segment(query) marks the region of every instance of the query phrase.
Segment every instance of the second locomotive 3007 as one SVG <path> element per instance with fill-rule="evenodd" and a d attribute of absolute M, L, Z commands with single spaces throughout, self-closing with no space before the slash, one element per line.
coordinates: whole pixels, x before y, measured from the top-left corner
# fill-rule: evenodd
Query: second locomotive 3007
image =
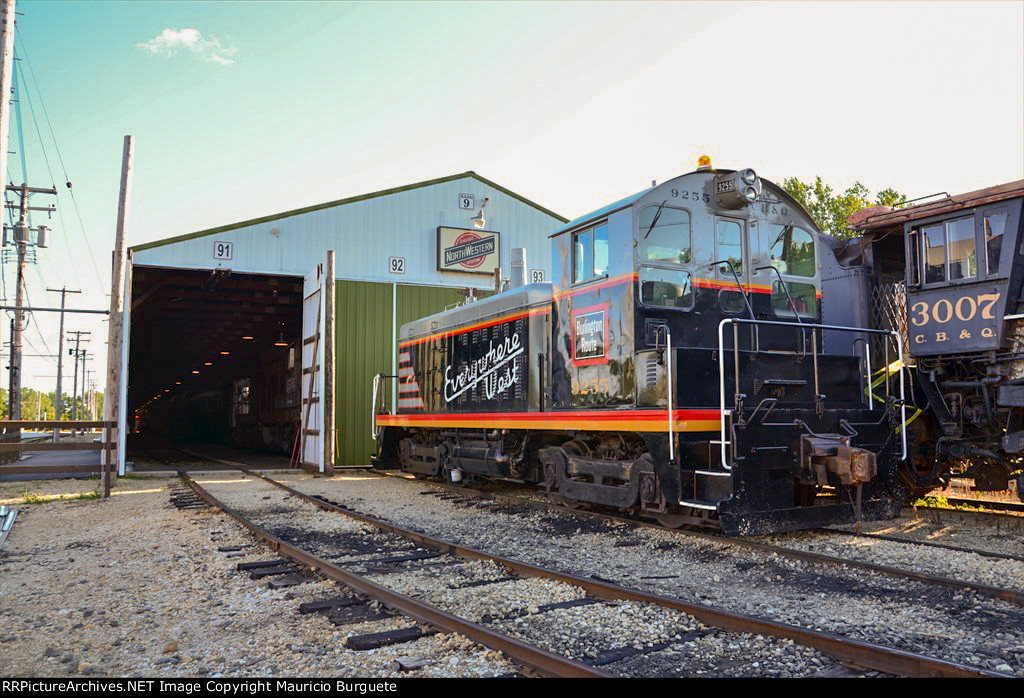
<path fill-rule="evenodd" d="M 830 246 L 801 206 L 778 187 L 748 170 L 715 170 L 707 165 L 579 218 L 552 234 L 555 283 L 523 285 L 401 327 L 396 414 L 375 414 L 376 466 L 458 482 L 473 476 L 537 483 L 564 501 L 611 507 L 678 525 L 689 523 L 719 527 L 729 534 L 752 534 L 896 516 L 905 495 L 897 474 L 906 452 L 906 425 L 898 371 L 870 390 L 869 341 L 884 332 L 844 324 L 844 311 L 822 318 L 822 293 L 841 298 L 850 290 Z"/>

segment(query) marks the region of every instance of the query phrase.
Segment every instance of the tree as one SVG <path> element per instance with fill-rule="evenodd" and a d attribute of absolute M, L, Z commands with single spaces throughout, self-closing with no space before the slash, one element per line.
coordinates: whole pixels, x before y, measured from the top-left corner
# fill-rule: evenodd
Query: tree
<path fill-rule="evenodd" d="M 849 216 L 864 208 L 875 205 L 881 205 L 894 207 L 906 201 L 906 196 L 891 187 L 878 192 L 873 203 L 870 199 L 870 192 L 859 180 L 841 194 L 834 191 L 831 186 L 824 184 L 820 176 L 815 178 L 813 185 L 805 183 L 796 178 L 788 178 L 783 181 L 782 188 L 801 204 L 812 216 L 821 231 L 841 239 L 847 239 L 856 235 L 848 226 Z"/>

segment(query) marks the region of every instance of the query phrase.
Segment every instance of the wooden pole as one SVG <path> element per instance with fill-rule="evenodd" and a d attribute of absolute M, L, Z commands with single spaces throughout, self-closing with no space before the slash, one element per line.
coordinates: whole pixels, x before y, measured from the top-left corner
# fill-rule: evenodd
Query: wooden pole
<path fill-rule="evenodd" d="M 324 335 L 325 339 L 322 351 L 324 366 L 324 382 L 322 416 L 324 435 L 324 473 L 330 476 L 333 472 L 336 457 L 335 406 L 335 255 L 335 250 L 327 250 L 325 281 L 323 290 L 325 301 L 325 322 Z"/>
<path fill-rule="evenodd" d="M 107 372 L 104 405 L 104 421 L 120 424 L 120 407 L 121 381 L 126 379 L 121 373 L 124 318 L 124 294 L 127 258 L 126 231 L 130 215 L 132 172 L 134 161 L 134 136 L 126 135 L 124 139 L 117 223 L 113 260 L 107 355 Z M 110 462 L 124 455 L 117 451 L 114 459 L 109 455 L 104 460 L 105 481 L 114 486 L 117 474 L 116 462 Z M 120 440 L 117 426 L 107 429 L 107 441 Z M 104 493 L 110 491 L 105 484 Z M 112 454 L 110 448 L 105 453 Z"/>
<path fill-rule="evenodd" d="M 2 35 L 0 35 L 0 93 L 3 97 L 0 101 L 0 188 L 4 187 L 8 180 L 7 168 L 8 162 L 8 139 L 11 107 L 10 102 L 14 64 L 15 0 L 3 0 Z"/>

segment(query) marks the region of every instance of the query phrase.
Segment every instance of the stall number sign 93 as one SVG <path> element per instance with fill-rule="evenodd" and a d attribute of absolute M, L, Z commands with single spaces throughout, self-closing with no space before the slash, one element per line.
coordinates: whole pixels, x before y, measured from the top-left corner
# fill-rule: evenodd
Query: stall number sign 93
<path fill-rule="evenodd" d="M 233 242 L 226 242 L 218 241 L 214 243 L 214 258 L 220 260 L 231 260 L 233 253 Z"/>

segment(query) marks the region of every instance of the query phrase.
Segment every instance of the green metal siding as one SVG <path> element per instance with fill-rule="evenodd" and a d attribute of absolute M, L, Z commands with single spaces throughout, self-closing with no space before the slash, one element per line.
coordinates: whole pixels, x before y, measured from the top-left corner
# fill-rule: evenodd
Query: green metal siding
<path fill-rule="evenodd" d="M 392 284 L 339 280 L 336 284 L 336 427 L 338 445 L 335 465 L 367 465 L 375 444 L 370 437 L 370 410 L 372 377 L 378 373 L 392 374 Z M 397 285 L 397 326 L 437 312 L 466 299 L 456 288 Z"/>

